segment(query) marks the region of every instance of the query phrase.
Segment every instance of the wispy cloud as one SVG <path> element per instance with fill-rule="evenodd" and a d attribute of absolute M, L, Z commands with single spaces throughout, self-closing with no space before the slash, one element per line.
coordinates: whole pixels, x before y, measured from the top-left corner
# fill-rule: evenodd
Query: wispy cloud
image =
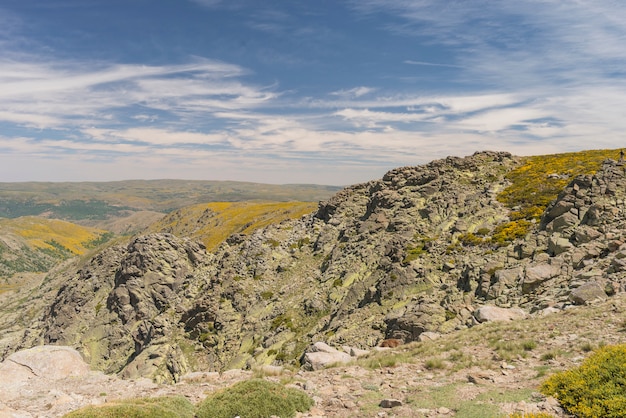
<path fill-rule="evenodd" d="M 190 56 L 176 63 L 143 65 L 102 60 L 70 59 L 24 48 L 30 42 L 18 17 L 0 12 L 0 180 L 16 179 L 29 165 L 61 174 L 66 166 L 80 173 L 114 173 L 118 178 L 143 176 L 238 179 L 243 180 L 348 183 L 372 178 L 394 166 L 420 163 L 447 155 L 470 154 L 479 149 L 505 149 L 520 155 L 620 145 L 625 130 L 626 75 L 626 4 L 606 0 L 567 2 L 528 0 L 513 2 L 471 0 L 450 4 L 433 0 L 355 0 L 347 2 L 362 20 L 341 23 L 373 25 L 393 37 L 392 41 L 426 46 L 430 54 L 407 48 L 391 64 L 383 52 L 361 45 L 372 65 L 365 73 L 388 64 L 402 69 L 392 82 L 382 74 L 355 79 L 333 70 L 332 59 L 353 44 L 341 43 L 341 28 L 320 20 L 308 21 L 312 6 L 287 8 L 251 3 L 254 13 L 240 1 L 192 0 L 215 14 L 238 8 L 244 28 L 259 38 L 258 48 L 248 52 L 258 58 L 259 68 L 272 65 L 301 65 L 299 72 L 285 75 L 283 80 L 271 73 L 256 78 L 258 69 L 223 61 Z M 329 47 L 320 68 L 334 75 L 332 82 L 300 94 L 296 80 L 308 77 L 303 64 L 312 58 L 298 51 Z M 396 79 L 416 73 L 454 74 L 450 84 L 400 83 Z M 261 40 L 281 40 L 275 44 Z M 248 55 L 241 62 L 252 62 Z"/>
<path fill-rule="evenodd" d="M 356 98 L 360 98 L 360 97 L 376 91 L 376 88 L 363 86 L 359 86 L 361 87 L 356 87 L 351 89 L 335 91 L 330 93 L 332 95 L 347 99 Z"/>
<path fill-rule="evenodd" d="M 405 64 L 414 65 L 427 66 L 438 67 L 459 68 L 463 68 L 463 66 L 458 65 L 441 63 L 437 63 L 421 61 L 409 60 L 405 60 L 404 62 Z"/>
<path fill-rule="evenodd" d="M 190 0 L 193 1 L 193 2 L 206 7 L 213 8 L 211 7 L 216 7 L 222 4 L 224 2 L 221 0 Z"/>
<path fill-rule="evenodd" d="M 247 73 L 242 67 L 215 61 L 198 60 L 187 64 L 162 66 L 124 65 L 108 65 L 59 61 L 55 63 L 0 61 L 0 84 L 4 85 L 0 92 L 0 120 L 10 121 L 19 125 L 47 128 L 82 126 L 87 124 L 122 123 L 121 117 L 130 118 L 140 118 L 149 109 L 175 114 L 196 115 L 218 109 L 242 108 L 261 105 L 277 95 L 266 88 L 243 84 L 235 79 Z"/>

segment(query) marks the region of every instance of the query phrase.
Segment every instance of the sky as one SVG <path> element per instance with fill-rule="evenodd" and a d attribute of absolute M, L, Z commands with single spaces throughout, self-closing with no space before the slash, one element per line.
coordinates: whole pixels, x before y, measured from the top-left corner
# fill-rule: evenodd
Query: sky
<path fill-rule="evenodd" d="M 614 0 L 144 0 L 0 0 L 0 182 L 31 181 L 102 181 L 163 178 L 345 185 L 377 179 L 394 167 L 422 164 L 446 156 L 465 156 L 481 150 L 507 151 L 520 156 L 626 146 L 626 2 Z"/>

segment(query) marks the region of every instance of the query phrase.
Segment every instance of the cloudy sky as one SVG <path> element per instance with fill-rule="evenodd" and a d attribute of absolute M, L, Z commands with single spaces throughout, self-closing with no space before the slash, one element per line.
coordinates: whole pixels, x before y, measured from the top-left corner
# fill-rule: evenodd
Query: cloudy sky
<path fill-rule="evenodd" d="M 626 2 L 611 0 L 271 0 L 1 0 L 0 5 L 0 181 L 98 181 L 128 179 L 171 178 L 344 185 L 377 178 L 393 167 L 419 164 L 450 155 L 464 156 L 479 150 L 507 150 L 518 156 L 626 146 Z"/>

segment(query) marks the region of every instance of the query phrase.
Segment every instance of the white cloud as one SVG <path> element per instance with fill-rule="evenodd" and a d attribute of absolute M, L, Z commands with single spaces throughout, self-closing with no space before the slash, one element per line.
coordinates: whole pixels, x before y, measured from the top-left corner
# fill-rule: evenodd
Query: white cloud
<path fill-rule="evenodd" d="M 62 126 L 63 120 L 59 118 L 49 115 L 24 112 L 6 111 L 0 110 L 0 121 L 10 122 L 29 127 L 39 128 L 57 126 Z"/>
<path fill-rule="evenodd" d="M 419 108 L 440 109 L 453 112 L 460 112 L 460 113 L 483 110 L 488 108 L 515 105 L 526 98 L 520 94 L 503 93 L 493 94 L 481 94 L 465 95 L 435 96 L 424 95 L 420 96 L 416 95 L 381 95 L 369 99 L 337 100 L 322 100 L 308 101 L 303 105 L 315 108 L 326 108 L 330 109 L 339 108 L 364 108 L 373 109 L 396 108 Z"/>
<path fill-rule="evenodd" d="M 404 113 L 371 111 L 367 109 L 357 109 L 347 108 L 334 113 L 335 116 L 339 116 L 346 120 L 354 122 L 358 126 L 363 126 L 371 128 L 375 128 L 381 123 L 387 123 L 398 122 L 405 123 L 422 121 L 426 121 L 433 116 L 427 113 Z"/>
<path fill-rule="evenodd" d="M 513 108 L 497 109 L 484 112 L 464 118 L 455 124 L 469 130 L 474 130 L 480 132 L 495 132 L 507 129 L 513 126 L 526 125 L 530 120 L 543 117 L 545 113 L 539 110 L 521 107 L 522 108 Z"/>
<path fill-rule="evenodd" d="M 220 134 L 210 134 L 149 128 L 133 128 L 121 130 L 117 129 L 105 129 L 90 128 L 81 130 L 84 134 L 96 140 L 108 143 L 131 142 L 157 146 L 168 145 L 199 145 L 224 144 L 228 142 L 227 136 Z"/>
<path fill-rule="evenodd" d="M 0 83 L 3 87 L 0 91 L 0 119 L 24 126 L 33 126 L 41 129 L 62 127 L 66 129 L 88 125 L 106 125 L 122 122 L 124 118 L 141 120 L 148 109 L 166 113 L 158 119 L 177 118 L 206 118 L 208 112 L 220 109 L 233 109 L 261 106 L 277 96 L 271 89 L 244 84 L 235 80 L 247 72 L 239 66 L 213 61 L 197 59 L 187 64 L 163 66 L 125 65 L 94 65 L 84 62 L 58 62 L 46 63 L 37 61 L 19 62 L 8 60 L 0 61 Z"/>
<path fill-rule="evenodd" d="M 353 98 L 358 98 L 373 92 L 377 90 L 375 88 L 363 86 L 359 86 L 361 87 L 356 87 L 351 89 L 332 92 L 329 94 L 333 95 L 348 99 Z"/>
<path fill-rule="evenodd" d="M 222 2 L 222 0 L 191 0 L 194 2 L 203 6 L 208 7 L 215 7 L 221 4 Z"/>
<path fill-rule="evenodd" d="M 440 63 L 429 62 L 421 61 L 409 60 L 405 60 L 404 62 L 405 64 L 414 65 L 427 66 L 440 67 L 459 68 L 463 68 L 463 67 L 459 65 Z"/>
<path fill-rule="evenodd" d="M 196 57 L 177 65 L 141 65 L 82 61 L 30 55 L 8 47 L 10 28 L 19 23 L 0 15 L 0 121 L 15 137 L 0 137 L 0 178 L 7 180 L 21 173 L 28 179 L 28 166 L 47 167 L 51 173 L 67 164 L 77 171 L 106 173 L 123 177 L 147 177 L 228 178 L 245 180 L 244 174 L 263 181 L 347 183 L 374 178 L 370 170 L 424 162 L 448 155 L 466 155 L 481 149 L 506 150 L 523 155 L 620 145 L 625 128 L 626 82 L 622 82 L 626 59 L 626 6 L 619 2 L 581 0 L 574 2 L 539 1 L 501 2 L 474 0 L 452 3 L 430 0 L 353 0 L 353 7 L 366 15 L 391 14 L 395 19 L 370 19 L 374 23 L 386 21 L 384 29 L 403 35 L 395 40 L 426 43 L 438 51 L 438 56 L 419 55 L 400 57 L 395 64 L 410 72 L 422 65 L 418 72 L 437 71 L 437 67 L 454 68 L 456 93 L 431 85 L 407 83 L 393 88 L 365 79 L 302 99 L 296 90 L 282 92 L 279 79 L 274 85 L 256 85 L 247 81 L 253 73 L 238 65 Z M 243 23 L 267 30 L 282 31 L 295 25 L 287 16 L 271 10 Z M 287 59 L 306 61 L 306 57 L 265 46 L 255 52 L 267 63 Z M 304 24 L 292 35 L 310 42 L 337 34 Z M 240 7 L 240 1 L 194 0 L 197 4 L 214 8 Z"/>

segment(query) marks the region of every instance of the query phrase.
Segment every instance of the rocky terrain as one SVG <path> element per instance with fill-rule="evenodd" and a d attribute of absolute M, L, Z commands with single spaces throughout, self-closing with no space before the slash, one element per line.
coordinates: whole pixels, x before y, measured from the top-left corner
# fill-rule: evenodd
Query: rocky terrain
<path fill-rule="evenodd" d="M 14 328 L 0 340 L 3 360 L 16 351 L 41 344 L 68 345 L 78 349 L 92 368 L 129 379 L 147 378 L 158 383 L 182 382 L 194 371 L 223 373 L 231 369 L 257 370 L 271 365 L 295 370 L 325 367 L 312 361 L 313 343 L 324 342 L 335 347 L 349 346 L 353 354 L 371 350 L 388 338 L 404 343 L 427 344 L 453 340 L 492 321 L 565 315 L 573 309 L 604 301 L 621 301 L 625 286 L 626 254 L 625 210 L 626 180 L 622 164 L 612 160 L 599 161 L 597 173 L 575 177 L 545 210 L 540 220 L 516 218 L 515 209 L 503 205 L 497 196 L 511 184 L 506 177 L 523 162 L 507 153 L 484 152 L 463 158 L 451 157 L 422 166 L 394 169 L 378 180 L 346 188 L 301 219 L 284 221 L 247 235 L 233 234 L 215 252 L 207 252 L 200 242 L 162 232 L 134 237 L 128 245 L 112 245 L 95 255 L 49 274 L 39 287 L 27 290 L 2 308 L 4 315 L 36 300 L 22 331 Z M 400 387 L 407 387 L 408 374 L 421 375 L 410 384 L 423 385 L 422 375 L 432 374 L 424 364 L 373 372 L 362 366 L 341 373 L 338 379 L 374 379 L 372 373 L 402 374 Z M 505 361 L 500 369 L 474 379 L 512 385 L 530 376 L 515 374 Z M 454 407 L 433 412 L 410 408 L 397 416 L 420 416 L 427 413 L 453 416 Z M 360 407 L 358 399 L 335 397 L 337 410 Z M 392 385 L 390 389 L 375 391 L 406 400 L 408 395 Z M 457 376 L 446 366 L 446 382 L 467 381 L 467 373 Z M 459 351 L 461 356 L 474 357 L 479 365 L 482 353 Z M 573 344 L 579 337 L 573 332 L 558 344 Z M 320 372 L 324 380 L 331 372 L 322 370 L 308 373 L 306 380 Z M 557 172 L 545 179 L 546 184 L 562 175 Z M 322 410 L 319 415 L 346 416 L 341 414 Z M 320 398 L 320 406 L 328 401 L 329 392 Z M 523 372 L 538 374 L 534 365 Z M 375 390 L 360 388 L 364 397 Z M 553 345 L 548 334 L 541 343 Z M 620 340 L 620 335 L 604 339 Z"/>
<path fill-rule="evenodd" d="M 262 377 L 302 389 L 316 401 L 315 407 L 300 417 L 469 417 L 478 418 L 507 416 L 512 413 L 546 412 L 556 417 L 567 417 L 554 399 L 539 394 L 537 388 L 549 373 L 578 365 L 590 350 L 604 344 L 626 343 L 626 295 L 617 295 L 607 301 L 594 303 L 590 306 L 575 306 L 548 315 L 534 314 L 522 319 L 503 322 L 486 322 L 460 332 L 443 335 L 435 340 L 426 340 L 368 354 L 347 364 L 311 371 L 268 366 L 251 370 L 234 369 L 221 372 L 194 372 L 186 374 L 175 384 L 157 384 L 146 378 L 125 379 L 91 370 L 76 351 L 68 347 L 42 346 L 12 354 L 0 365 L 0 418 L 57 417 L 86 405 L 101 405 L 121 399 L 181 395 L 197 404 L 212 392 L 253 377 Z"/>

